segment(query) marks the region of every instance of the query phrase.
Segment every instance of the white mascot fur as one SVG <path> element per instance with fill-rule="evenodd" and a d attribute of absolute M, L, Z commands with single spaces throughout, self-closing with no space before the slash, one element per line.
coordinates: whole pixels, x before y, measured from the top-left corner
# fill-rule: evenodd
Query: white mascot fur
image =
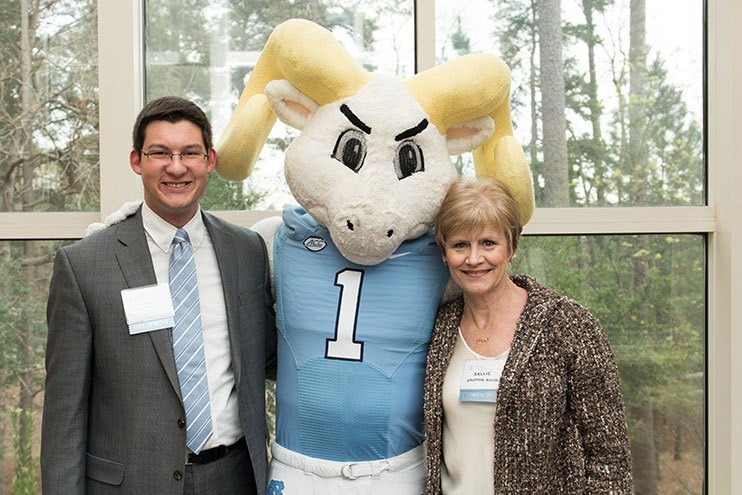
<path fill-rule="evenodd" d="M 269 495 L 353 493 L 416 495 L 423 492 L 426 472 L 423 442 L 422 412 L 425 357 L 435 315 L 449 277 L 431 233 L 437 209 L 457 173 L 448 156 L 473 151 L 477 176 L 495 176 L 509 187 L 520 207 L 524 224 L 531 217 L 534 203 L 531 176 L 522 150 L 512 135 L 509 104 L 510 73 L 506 65 L 494 55 L 472 53 L 405 79 L 368 73 L 359 66 L 326 29 L 308 21 L 294 19 L 277 26 L 272 33 L 217 148 L 219 152 L 217 171 L 224 179 L 241 180 L 249 175 L 276 118 L 301 131 L 285 153 L 286 182 L 301 208 L 286 209 L 282 218 L 269 219 L 256 225 L 271 251 L 278 327 L 277 428 L 272 453 Z"/>

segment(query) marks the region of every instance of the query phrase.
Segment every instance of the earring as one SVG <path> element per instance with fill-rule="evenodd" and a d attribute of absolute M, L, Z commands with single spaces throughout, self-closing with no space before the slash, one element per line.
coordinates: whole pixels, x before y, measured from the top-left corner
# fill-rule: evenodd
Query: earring
<path fill-rule="evenodd" d="M 448 263 L 446 259 L 444 259 L 446 258 L 442 259 L 444 265 L 447 266 L 448 266 Z"/>

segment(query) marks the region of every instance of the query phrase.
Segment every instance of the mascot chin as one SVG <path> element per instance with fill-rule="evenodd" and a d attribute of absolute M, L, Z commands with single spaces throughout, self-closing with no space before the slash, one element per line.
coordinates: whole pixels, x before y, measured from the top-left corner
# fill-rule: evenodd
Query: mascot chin
<path fill-rule="evenodd" d="M 287 209 L 281 218 L 268 219 L 255 226 L 271 249 L 277 320 L 279 326 L 276 441 L 272 448 L 270 495 L 353 493 L 416 495 L 423 493 L 426 469 L 423 441 L 423 392 L 425 359 L 435 315 L 449 278 L 431 232 L 437 210 L 457 173 L 449 156 L 473 150 L 477 175 L 494 175 L 508 185 L 520 206 L 522 219 L 529 220 L 533 210 L 532 182 L 523 151 L 512 135 L 509 104 L 510 75 L 507 66 L 494 55 L 470 54 L 405 79 L 368 73 L 357 64 L 326 29 L 305 20 L 289 20 L 274 29 L 220 141 L 217 172 L 226 179 L 242 180 L 250 173 L 276 118 L 301 131 L 285 153 L 285 174 L 290 190 L 301 207 Z"/>

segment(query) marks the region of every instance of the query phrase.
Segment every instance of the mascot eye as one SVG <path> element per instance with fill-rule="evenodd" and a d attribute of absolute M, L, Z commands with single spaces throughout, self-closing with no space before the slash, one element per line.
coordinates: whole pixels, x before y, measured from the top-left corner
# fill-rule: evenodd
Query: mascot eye
<path fill-rule="evenodd" d="M 412 141 L 408 141 L 401 143 L 398 147 L 394 161 L 395 171 L 399 180 L 406 178 L 415 173 L 424 171 L 424 162 L 422 150 L 419 146 Z"/>
<path fill-rule="evenodd" d="M 357 173 L 363 165 L 367 151 L 367 147 L 365 137 L 363 133 L 354 129 L 348 129 L 339 136 L 332 154 L 332 157 L 342 163 L 350 169 Z"/>

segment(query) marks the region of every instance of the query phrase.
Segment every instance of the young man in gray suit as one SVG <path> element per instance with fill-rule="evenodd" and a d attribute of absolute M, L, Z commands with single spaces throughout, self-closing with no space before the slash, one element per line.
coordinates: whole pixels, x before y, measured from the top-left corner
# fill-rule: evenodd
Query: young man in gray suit
<path fill-rule="evenodd" d="M 275 372 L 275 325 L 265 244 L 258 235 L 201 211 L 199 202 L 216 162 L 209 121 L 199 107 L 183 98 L 167 97 L 150 102 L 139 114 L 134 129 L 134 145 L 129 158 L 132 170 L 143 178 L 144 202 L 131 216 L 57 252 L 47 308 L 48 334 L 46 361 L 47 371 L 41 454 L 42 479 L 44 495 L 103 494 L 161 495 L 176 494 L 266 494 L 267 479 L 264 379 Z"/>

